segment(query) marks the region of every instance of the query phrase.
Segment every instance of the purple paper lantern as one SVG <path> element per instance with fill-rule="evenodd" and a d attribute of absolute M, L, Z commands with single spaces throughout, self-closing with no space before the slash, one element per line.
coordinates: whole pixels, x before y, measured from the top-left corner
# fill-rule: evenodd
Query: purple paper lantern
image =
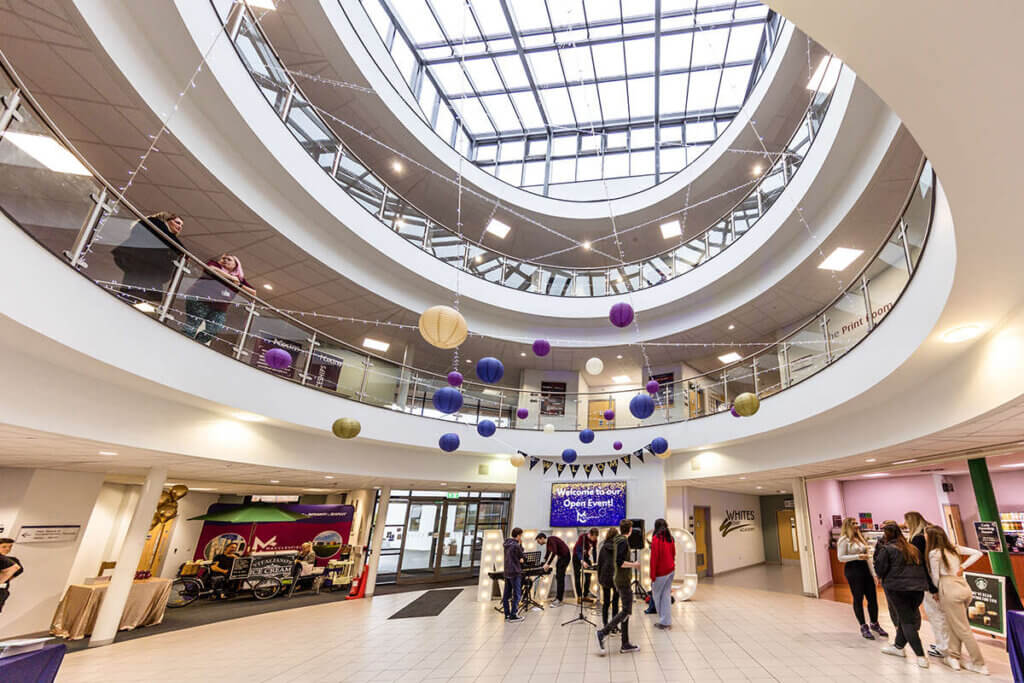
<path fill-rule="evenodd" d="M 608 421 L 614 420 L 615 416 L 615 411 L 610 409 L 604 411 L 603 415 L 605 420 Z"/>
<path fill-rule="evenodd" d="M 448 373 L 447 378 L 448 384 L 453 387 L 458 387 L 462 385 L 464 378 L 461 372 L 454 370 Z"/>
<path fill-rule="evenodd" d="M 564 462 L 570 464 L 574 462 L 577 458 L 577 453 L 574 449 L 568 448 L 563 450 L 561 457 Z"/>
<path fill-rule="evenodd" d="M 483 419 L 477 425 L 477 431 L 479 435 L 486 438 L 492 436 L 496 431 L 496 426 L 494 422 L 488 419 Z"/>
<path fill-rule="evenodd" d="M 284 370 L 291 366 L 292 362 L 292 356 L 286 350 L 275 347 L 266 351 L 264 355 L 264 360 L 271 369 L 278 370 Z"/>
<path fill-rule="evenodd" d="M 634 311 L 631 305 L 625 302 L 619 302 L 612 306 L 609 313 L 609 320 L 615 327 L 623 328 L 631 324 L 634 318 Z"/>
<path fill-rule="evenodd" d="M 579 438 L 582 443 L 587 444 L 592 443 L 595 437 L 595 433 L 590 429 L 585 429 L 579 432 Z"/>
<path fill-rule="evenodd" d="M 550 343 L 544 339 L 536 339 L 532 345 L 532 350 L 536 356 L 541 357 L 547 356 L 551 349 Z"/>
<path fill-rule="evenodd" d="M 613 444 L 613 449 L 617 451 L 622 449 L 623 445 L 621 441 L 615 441 Z"/>
<path fill-rule="evenodd" d="M 439 438 L 439 447 L 444 451 L 449 453 L 457 450 L 460 444 L 460 439 L 458 435 L 454 433 L 446 433 Z"/>
<path fill-rule="evenodd" d="M 646 383 L 646 390 L 648 393 L 653 395 L 658 393 L 660 386 L 659 381 L 652 379 Z"/>
<path fill-rule="evenodd" d="M 651 441 L 650 446 L 651 450 L 656 454 L 662 454 L 668 450 L 668 443 L 666 439 L 662 437 L 657 437 Z"/>
<path fill-rule="evenodd" d="M 435 409 L 445 414 L 451 414 L 457 412 L 461 409 L 463 402 L 463 397 L 460 391 L 451 387 L 443 387 L 435 392 L 432 397 L 432 403 Z"/>
<path fill-rule="evenodd" d="M 733 404 L 730 408 L 730 412 L 732 416 L 738 418 L 742 417 L 737 411 L 734 405 Z"/>
<path fill-rule="evenodd" d="M 516 413 L 519 419 L 526 419 L 529 414 L 528 408 L 519 408 Z"/>

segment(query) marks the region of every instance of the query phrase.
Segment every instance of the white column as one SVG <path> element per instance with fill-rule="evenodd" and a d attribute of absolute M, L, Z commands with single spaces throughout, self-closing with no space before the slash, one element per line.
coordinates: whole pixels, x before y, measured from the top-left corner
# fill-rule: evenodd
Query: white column
<path fill-rule="evenodd" d="M 142 487 L 128 530 L 117 559 L 113 575 L 98 611 L 97 617 L 89 643 L 90 647 L 108 645 L 114 641 L 132 584 L 149 529 L 150 523 L 165 482 L 167 473 L 166 469 L 154 469 L 150 470 Z"/>
<path fill-rule="evenodd" d="M 795 478 L 793 482 L 794 503 L 800 559 L 803 593 L 809 597 L 819 597 L 817 576 L 814 553 L 814 546 L 810 522 L 809 509 L 805 482 L 804 478 Z"/>
<path fill-rule="evenodd" d="M 374 592 L 382 543 L 390 498 L 390 487 L 381 487 L 380 494 L 373 530 L 373 534 L 370 545 L 371 549 L 367 572 L 365 593 L 366 597 L 372 597 Z"/>

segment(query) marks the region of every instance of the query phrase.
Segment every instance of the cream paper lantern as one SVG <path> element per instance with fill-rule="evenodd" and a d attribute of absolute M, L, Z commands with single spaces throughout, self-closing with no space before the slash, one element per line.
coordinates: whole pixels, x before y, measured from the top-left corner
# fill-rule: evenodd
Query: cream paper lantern
<path fill-rule="evenodd" d="M 734 408 L 737 413 L 744 417 L 750 417 L 758 412 L 760 403 L 757 395 L 752 393 L 746 392 L 737 396 L 734 402 Z"/>
<path fill-rule="evenodd" d="M 465 341 L 468 333 L 467 324 L 464 317 L 455 309 L 445 305 L 439 305 L 429 308 L 420 315 L 418 326 L 422 337 L 433 346 L 444 349 L 449 349 L 457 347 Z"/>
<path fill-rule="evenodd" d="M 522 454 L 516 453 L 509 456 L 509 461 L 512 466 L 517 468 L 522 466 L 526 462 L 526 458 Z"/>
<path fill-rule="evenodd" d="M 592 375 L 598 375 L 603 371 L 604 367 L 602 360 L 596 357 L 593 357 L 586 361 L 585 368 L 588 373 Z"/>
<path fill-rule="evenodd" d="M 657 458 L 664 460 L 668 459 L 672 454 L 671 449 L 666 449 L 664 452 L 655 454 Z"/>
<path fill-rule="evenodd" d="M 555 431 L 555 427 L 552 423 L 548 423 L 543 426 L 543 432 L 546 434 L 553 434 Z"/>

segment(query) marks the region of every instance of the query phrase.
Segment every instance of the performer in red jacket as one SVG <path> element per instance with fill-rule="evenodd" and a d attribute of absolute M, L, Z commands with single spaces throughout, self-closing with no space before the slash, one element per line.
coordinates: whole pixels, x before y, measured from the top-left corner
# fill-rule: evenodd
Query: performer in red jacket
<path fill-rule="evenodd" d="M 651 569 L 652 591 L 651 601 L 656 610 L 660 621 L 654 625 L 661 629 L 669 629 L 671 625 L 671 592 L 675 569 L 675 551 L 674 540 L 665 519 L 656 519 L 654 526 L 650 565 Z"/>

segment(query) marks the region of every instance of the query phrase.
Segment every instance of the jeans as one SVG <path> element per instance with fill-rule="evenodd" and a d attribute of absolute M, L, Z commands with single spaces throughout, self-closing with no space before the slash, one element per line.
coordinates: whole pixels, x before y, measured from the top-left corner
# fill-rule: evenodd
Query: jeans
<path fill-rule="evenodd" d="M 600 631 L 605 637 L 612 628 L 619 627 L 621 632 L 621 642 L 623 646 L 629 644 L 628 626 L 629 620 L 632 610 L 633 597 L 631 586 L 628 584 L 616 584 L 615 588 L 618 594 L 621 604 L 621 609 Z"/>
<path fill-rule="evenodd" d="M 186 299 L 186 323 L 181 330 L 185 335 L 193 338 L 200 343 L 205 344 L 215 337 L 222 328 L 227 316 L 226 311 L 215 310 L 210 302 L 194 299 Z M 204 331 L 198 332 L 199 328 L 205 322 Z"/>
<path fill-rule="evenodd" d="M 505 581 L 502 598 L 502 604 L 504 612 L 506 618 L 512 618 L 517 616 L 517 610 L 521 599 L 522 591 L 522 574 L 505 577 Z"/>
<path fill-rule="evenodd" d="M 575 557 L 572 563 L 574 578 L 574 586 L 577 599 L 581 599 L 589 595 L 591 579 L 590 573 L 583 574 L 583 565 L 581 561 L 577 561 Z"/>
<path fill-rule="evenodd" d="M 857 560 L 845 563 L 844 574 L 851 589 L 853 601 L 853 610 L 858 622 L 862 626 L 866 624 L 863 606 L 863 602 L 866 598 L 868 609 L 868 614 L 871 624 L 876 624 L 878 620 L 878 605 L 875 581 L 865 561 L 861 560 Z"/>
<path fill-rule="evenodd" d="M 619 610 L 619 595 L 617 589 L 613 586 L 602 586 L 602 625 L 607 627 L 609 619 L 609 609 L 611 606 L 611 615 L 614 616 Z"/>
<path fill-rule="evenodd" d="M 897 591 L 887 590 L 886 595 L 890 610 L 890 615 L 893 619 L 896 630 L 894 646 L 902 649 L 908 642 L 916 656 L 925 656 L 918 632 L 921 624 L 921 617 L 919 609 L 924 598 L 924 591 Z"/>
<path fill-rule="evenodd" d="M 674 571 L 668 574 L 656 577 L 652 586 L 651 604 L 655 605 L 657 613 L 659 616 L 659 623 L 664 626 L 671 626 L 671 610 L 672 584 L 674 577 Z"/>
<path fill-rule="evenodd" d="M 566 558 L 559 557 L 556 562 L 555 569 L 556 595 L 556 599 L 560 602 L 564 600 L 565 582 L 566 573 L 570 560 L 567 556 Z"/>

